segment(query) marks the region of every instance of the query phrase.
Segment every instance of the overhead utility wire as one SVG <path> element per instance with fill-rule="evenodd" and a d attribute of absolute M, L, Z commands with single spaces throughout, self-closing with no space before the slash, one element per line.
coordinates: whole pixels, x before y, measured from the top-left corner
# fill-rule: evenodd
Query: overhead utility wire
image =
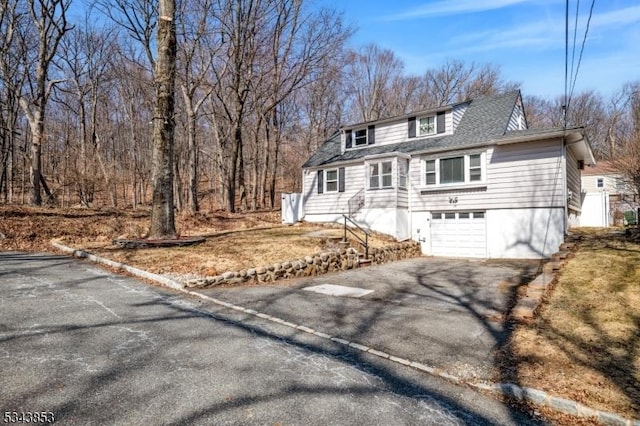
<path fill-rule="evenodd" d="M 595 0 L 592 0 L 591 6 L 584 35 L 581 47 L 577 65 L 575 74 L 573 78 L 573 81 L 569 96 L 570 100 L 573 95 L 574 90 L 576 82 L 582 59 L 587 37 L 589 30 L 590 26 L 590 22 L 592 18 L 595 2 Z"/>
<path fill-rule="evenodd" d="M 577 0 L 576 3 L 574 24 L 573 35 L 573 45 L 571 51 L 571 63 L 569 75 L 569 82 L 573 79 L 575 69 L 575 65 L 576 47 L 579 17 L 580 1 L 581 0 Z M 565 94 L 565 108 L 568 110 L 570 106 L 571 97 L 571 93 L 569 90 L 569 94 Z"/>

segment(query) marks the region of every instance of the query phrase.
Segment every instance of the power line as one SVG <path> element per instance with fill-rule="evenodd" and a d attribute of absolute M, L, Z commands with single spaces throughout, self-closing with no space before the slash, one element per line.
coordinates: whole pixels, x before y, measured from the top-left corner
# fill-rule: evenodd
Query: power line
<path fill-rule="evenodd" d="M 584 35 L 579 56 L 575 74 L 573 78 L 573 82 L 569 96 L 570 100 L 574 91 L 577 78 L 580 67 L 587 38 L 590 26 L 590 22 L 592 18 L 595 4 L 595 0 L 592 0 L 591 6 Z"/>
<path fill-rule="evenodd" d="M 575 16 L 574 23 L 573 40 L 573 44 L 571 58 L 570 81 L 573 77 L 575 68 L 574 67 L 575 63 L 576 47 L 578 24 L 579 18 L 580 0 L 576 0 Z M 570 93 L 569 96 L 570 99 Z"/>
<path fill-rule="evenodd" d="M 566 0 L 565 15 L 565 89 L 563 110 L 564 116 L 564 127 L 566 131 L 568 114 L 578 76 L 591 21 L 596 0 L 592 0 L 585 30 L 576 67 L 574 73 L 574 66 L 579 10 L 579 0 L 577 1 L 574 28 L 574 32 L 571 63 L 571 72 L 569 75 L 569 0 Z"/>

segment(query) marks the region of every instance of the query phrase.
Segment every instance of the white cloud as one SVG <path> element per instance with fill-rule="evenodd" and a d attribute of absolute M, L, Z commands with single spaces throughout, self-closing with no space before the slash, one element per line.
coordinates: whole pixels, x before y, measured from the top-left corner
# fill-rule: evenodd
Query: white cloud
<path fill-rule="evenodd" d="M 638 6 L 632 6 L 622 9 L 614 10 L 599 14 L 593 14 L 591 25 L 595 27 L 604 27 L 630 24 L 640 22 L 640 5 Z"/>
<path fill-rule="evenodd" d="M 403 20 L 433 16 L 452 15 L 472 13 L 498 9 L 516 5 L 533 1 L 534 0 L 440 0 L 400 13 L 388 16 L 382 19 L 388 21 Z"/>

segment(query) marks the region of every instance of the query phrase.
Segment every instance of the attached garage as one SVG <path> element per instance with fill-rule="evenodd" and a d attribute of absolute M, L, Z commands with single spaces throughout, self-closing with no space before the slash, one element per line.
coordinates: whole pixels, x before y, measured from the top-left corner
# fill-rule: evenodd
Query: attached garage
<path fill-rule="evenodd" d="M 431 254 L 435 256 L 464 257 L 474 257 L 485 258 L 487 253 L 485 212 L 477 211 L 471 211 L 467 212 L 438 212 L 432 213 L 431 222 Z"/>

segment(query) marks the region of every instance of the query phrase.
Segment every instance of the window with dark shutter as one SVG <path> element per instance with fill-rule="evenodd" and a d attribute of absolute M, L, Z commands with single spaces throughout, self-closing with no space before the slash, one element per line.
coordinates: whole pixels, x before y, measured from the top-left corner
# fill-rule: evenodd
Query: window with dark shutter
<path fill-rule="evenodd" d="M 368 145 L 376 144 L 375 143 L 375 125 L 372 125 L 368 126 Z"/>
<path fill-rule="evenodd" d="M 317 173 L 317 190 L 318 194 L 322 194 L 324 189 L 323 174 L 323 170 L 318 170 Z"/>
<path fill-rule="evenodd" d="M 347 149 L 352 147 L 352 130 L 348 130 L 345 132 L 346 140 L 346 144 L 345 144 Z"/>
<path fill-rule="evenodd" d="M 345 192 L 345 169 L 346 168 L 342 167 L 338 169 L 338 192 Z"/>
<path fill-rule="evenodd" d="M 415 138 L 416 136 L 416 117 L 411 117 L 409 118 L 408 119 L 408 137 L 411 138 Z"/>
<path fill-rule="evenodd" d="M 445 131 L 445 112 L 438 112 L 437 115 L 437 132 L 438 134 L 446 132 Z"/>

